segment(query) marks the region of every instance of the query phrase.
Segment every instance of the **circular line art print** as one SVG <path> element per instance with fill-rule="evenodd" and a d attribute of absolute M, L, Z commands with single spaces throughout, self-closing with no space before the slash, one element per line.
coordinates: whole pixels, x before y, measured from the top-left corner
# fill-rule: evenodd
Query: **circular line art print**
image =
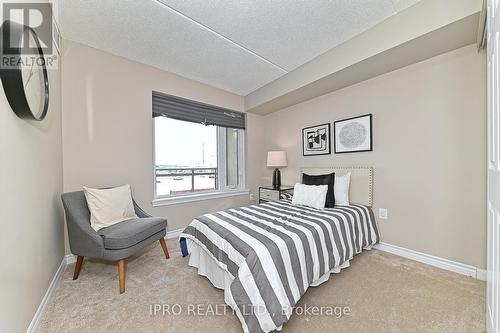
<path fill-rule="evenodd" d="M 356 148 L 360 146 L 366 140 L 367 136 L 367 130 L 365 126 L 358 122 L 352 122 L 352 123 L 345 125 L 340 131 L 339 135 L 340 143 L 344 146 L 348 148 Z"/>
<path fill-rule="evenodd" d="M 371 113 L 366 115 L 340 120 L 334 122 L 335 153 L 346 153 L 353 152 L 372 151 L 372 117 Z"/>

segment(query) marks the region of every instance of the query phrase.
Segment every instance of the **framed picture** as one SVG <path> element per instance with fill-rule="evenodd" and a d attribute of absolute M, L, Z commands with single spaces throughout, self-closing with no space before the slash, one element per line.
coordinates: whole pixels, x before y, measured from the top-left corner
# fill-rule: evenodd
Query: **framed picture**
<path fill-rule="evenodd" d="M 346 153 L 357 152 L 372 151 L 372 114 L 369 114 L 333 122 L 334 123 L 334 153 Z"/>
<path fill-rule="evenodd" d="M 331 153 L 330 136 L 330 124 L 328 123 L 302 129 L 303 143 L 303 156 L 323 155 Z"/>

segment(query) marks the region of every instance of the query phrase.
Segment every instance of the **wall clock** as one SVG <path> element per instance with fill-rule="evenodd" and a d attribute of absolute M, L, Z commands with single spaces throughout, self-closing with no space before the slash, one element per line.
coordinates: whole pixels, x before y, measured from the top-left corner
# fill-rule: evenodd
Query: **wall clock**
<path fill-rule="evenodd" d="M 21 118 L 42 121 L 47 114 L 49 102 L 49 87 L 47 71 L 39 38 L 34 30 L 27 26 L 9 20 L 5 20 L 1 28 L 2 38 L 2 57 L 7 57 L 10 59 L 18 59 L 19 61 L 10 62 L 8 67 L 3 65 L 0 70 L 0 74 L 3 86 L 8 102 L 15 113 Z"/>

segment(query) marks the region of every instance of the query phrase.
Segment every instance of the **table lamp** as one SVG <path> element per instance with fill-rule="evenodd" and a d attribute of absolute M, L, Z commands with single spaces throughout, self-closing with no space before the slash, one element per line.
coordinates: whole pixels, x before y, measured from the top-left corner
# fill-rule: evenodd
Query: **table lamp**
<path fill-rule="evenodd" d="M 281 185 L 281 174 L 279 168 L 280 167 L 286 167 L 287 165 L 287 159 L 286 152 L 284 151 L 270 151 L 268 152 L 267 161 L 267 167 L 274 167 L 272 184 L 274 188 L 279 188 Z"/>

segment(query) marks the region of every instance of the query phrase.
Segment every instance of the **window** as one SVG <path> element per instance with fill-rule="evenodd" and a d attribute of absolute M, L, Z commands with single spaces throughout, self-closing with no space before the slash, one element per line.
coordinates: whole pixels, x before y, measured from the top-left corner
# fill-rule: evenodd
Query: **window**
<path fill-rule="evenodd" d="M 163 112 L 155 115 L 154 94 L 153 92 L 154 152 L 155 203 L 159 204 L 215 196 L 233 195 L 245 190 L 245 164 L 244 160 L 245 132 L 243 128 L 233 128 L 225 126 L 210 125 L 191 120 L 182 120 L 171 118 Z"/>

